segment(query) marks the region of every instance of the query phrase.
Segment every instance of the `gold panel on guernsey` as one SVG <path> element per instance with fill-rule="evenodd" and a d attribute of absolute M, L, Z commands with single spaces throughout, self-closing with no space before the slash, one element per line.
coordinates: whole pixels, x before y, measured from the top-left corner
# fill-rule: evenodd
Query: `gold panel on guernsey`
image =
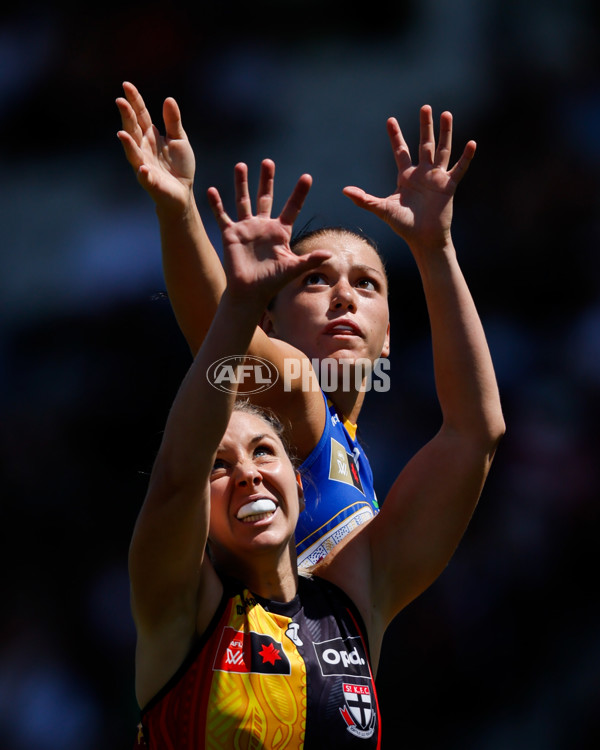
<path fill-rule="evenodd" d="M 341 482 L 353 486 L 357 489 L 364 495 L 364 492 L 360 478 L 356 461 L 353 455 L 347 451 L 343 445 L 333 438 L 331 438 L 331 445 L 330 464 L 329 479 Z"/>
<path fill-rule="evenodd" d="M 233 609 L 235 613 L 223 631 L 213 667 L 211 692 L 206 726 L 209 750 L 221 750 L 224 746 L 250 750 L 260 747 L 295 749 L 302 747 L 305 734 L 307 693 L 305 664 L 294 642 L 294 630 L 290 626 L 290 618 L 265 611 L 250 604 L 245 615 L 245 604 Z"/>

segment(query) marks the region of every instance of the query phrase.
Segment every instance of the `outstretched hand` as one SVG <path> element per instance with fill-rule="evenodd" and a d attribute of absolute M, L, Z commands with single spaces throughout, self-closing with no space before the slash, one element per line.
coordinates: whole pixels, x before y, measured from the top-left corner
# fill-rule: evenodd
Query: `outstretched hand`
<path fill-rule="evenodd" d="M 476 150 L 476 143 L 469 140 L 457 162 L 449 169 L 452 141 L 452 116 L 450 112 L 443 112 L 440 118 L 440 129 L 437 147 L 435 141 L 432 110 L 428 104 L 420 109 L 420 139 L 418 164 L 413 164 L 408 146 L 396 119 L 388 118 L 387 129 L 398 170 L 397 185 L 394 193 L 384 198 L 374 196 L 357 187 L 351 186 L 344 188 L 343 192 L 358 206 L 372 212 L 391 226 L 409 245 L 414 250 L 442 247 L 450 238 L 454 194 L 459 183 L 466 172 Z"/>
<path fill-rule="evenodd" d="M 212 187 L 207 190 L 208 200 L 222 234 L 224 253 L 224 263 L 230 295 L 245 299 L 251 294 L 263 308 L 284 285 L 304 271 L 315 267 L 330 257 L 330 253 L 322 250 L 299 256 L 289 248 L 293 225 L 301 210 L 312 183 L 312 178 L 306 174 L 301 176 L 278 217 L 272 218 L 275 163 L 269 159 L 262 161 L 256 204 L 256 215 L 253 214 L 248 187 L 248 166 L 242 163 L 236 164 L 234 172 L 235 192 L 238 220 L 233 221 L 225 211 L 218 189 Z"/>
<path fill-rule="evenodd" d="M 149 112 L 140 93 L 134 85 L 124 81 L 123 87 L 126 98 L 120 97 L 115 100 L 122 119 L 122 128 L 117 135 L 123 146 L 127 158 L 134 170 L 140 183 L 147 191 L 157 204 L 163 202 L 181 207 L 186 205 L 192 188 L 195 170 L 195 159 L 193 151 L 182 125 L 180 110 L 175 100 L 169 97 L 163 103 L 163 114 L 165 136 L 161 135 L 153 123 Z"/>

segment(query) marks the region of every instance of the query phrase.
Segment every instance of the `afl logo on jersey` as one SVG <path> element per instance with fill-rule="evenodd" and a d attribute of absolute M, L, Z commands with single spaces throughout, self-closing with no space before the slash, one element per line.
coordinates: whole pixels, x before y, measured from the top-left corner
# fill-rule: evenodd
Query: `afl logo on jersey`
<path fill-rule="evenodd" d="M 333 438 L 331 438 L 330 445 L 330 464 L 329 479 L 347 484 L 354 487 L 364 495 L 365 493 L 363 489 L 359 474 L 357 461 L 354 455 L 348 452 L 343 445 Z"/>
<path fill-rule="evenodd" d="M 234 673 L 247 674 L 251 673 L 287 675 L 291 674 L 291 665 L 282 645 L 269 635 L 253 632 L 238 631 L 227 625 L 223 630 L 213 665 L 213 670 Z"/>

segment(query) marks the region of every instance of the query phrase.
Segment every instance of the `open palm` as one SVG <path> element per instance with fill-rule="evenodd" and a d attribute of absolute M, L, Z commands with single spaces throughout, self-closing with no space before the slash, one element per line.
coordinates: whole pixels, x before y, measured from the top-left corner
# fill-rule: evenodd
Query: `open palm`
<path fill-rule="evenodd" d="M 468 142 L 459 160 L 449 169 L 452 137 L 452 116 L 448 111 L 441 114 L 439 140 L 436 147 L 431 108 L 427 104 L 420 110 L 420 139 L 418 164 L 413 164 L 409 149 L 396 119 L 388 118 L 387 128 L 398 171 L 396 189 L 390 196 L 379 198 L 369 194 L 357 187 L 346 187 L 343 192 L 359 206 L 372 212 L 387 223 L 412 246 L 439 246 L 449 236 L 452 219 L 453 196 L 475 153 L 476 144 L 472 141 Z"/>
<path fill-rule="evenodd" d="M 331 255 L 325 250 L 299 256 L 290 250 L 290 241 L 294 222 L 299 214 L 313 181 L 309 175 L 301 176 L 278 218 L 271 218 L 275 164 L 270 160 L 263 160 L 257 198 L 257 214 L 253 213 L 248 190 L 248 175 L 247 166 L 241 163 L 236 165 L 234 176 L 238 221 L 232 220 L 226 212 L 217 188 L 210 188 L 206 194 L 222 234 L 224 254 L 224 264 L 228 282 L 229 294 L 243 298 L 250 292 L 265 305 L 290 280 L 305 270 L 312 269 Z"/>
<path fill-rule="evenodd" d="M 166 197 L 176 203 L 185 204 L 192 185 L 195 171 L 195 160 L 192 148 L 182 125 L 179 107 L 173 98 L 166 98 L 163 107 L 163 116 L 165 127 L 165 135 L 161 135 L 154 124 L 142 98 L 134 84 L 126 82 L 123 86 L 126 98 L 119 97 L 116 101 L 121 117 L 123 129 L 117 133 L 128 160 L 132 166 L 141 184 L 154 199 Z"/>

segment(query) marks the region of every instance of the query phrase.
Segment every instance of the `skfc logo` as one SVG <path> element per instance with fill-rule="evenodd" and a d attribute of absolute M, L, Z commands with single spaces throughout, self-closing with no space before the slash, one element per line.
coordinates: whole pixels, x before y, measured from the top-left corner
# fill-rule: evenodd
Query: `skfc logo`
<path fill-rule="evenodd" d="M 279 378 L 279 373 L 273 364 L 266 359 L 249 355 L 243 356 L 236 356 L 224 357 L 211 364 L 207 370 L 206 376 L 210 384 L 217 389 L 225 392 L 246 395 L 254 394 L 271 388 Z"/>
<path fill-rule="evenodd" d="M 374 734 L 377 715 L 376 709 L 371 697 L 371 691 L 368 685 L 364 685 L 352 684 L 344 683 L 342 687 L 345 704 L 344 708 L 339 709 L 342 716 L 346 724 L 347 730 L 353 735 L 362 739 L 368 739 Z"/>

